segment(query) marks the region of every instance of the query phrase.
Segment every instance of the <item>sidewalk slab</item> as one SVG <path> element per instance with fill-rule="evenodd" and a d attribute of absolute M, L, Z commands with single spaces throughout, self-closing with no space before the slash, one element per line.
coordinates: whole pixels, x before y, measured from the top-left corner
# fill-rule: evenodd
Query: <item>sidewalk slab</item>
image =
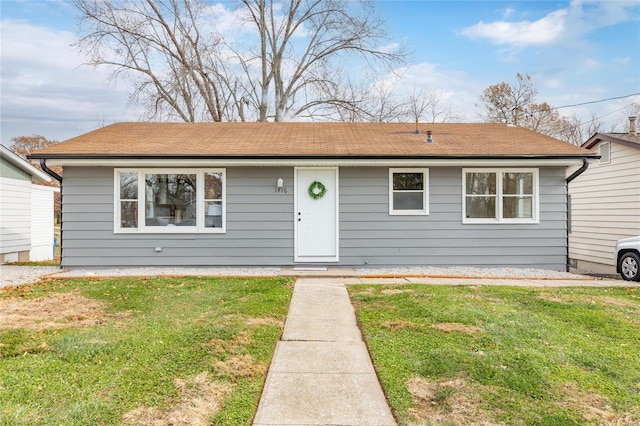
<path fill-rule="evenodd" d="M 371 373 L 373 367 L 366 347 L 363 341 L 343 342 L 320 342 L 282 341 L 277 344 L 270 372 L 277 373 L 293 373 L 340 374 L 366 374 Z"/>
<path fill-rule="evenodd" d="M 375 374 L 327 374 L 305 373 L 269 373 L 268 377 L 260 404 L 254 420 L 253 426 L 274 425 L 356 425 L 369 426 L 373 425 L 396 426 Z"/>
<path fill-rule="evenodd" d="M 355 313 L 345 286 L 334 279 L 299 278 L 295 285 L 281 341 L 277 345 L 254 420 L 253 426 L 280 425 L 341 425 L 368 426 L 372 425 L 391 426 L 396 424 L 381 387 L 355 318 Z"/>

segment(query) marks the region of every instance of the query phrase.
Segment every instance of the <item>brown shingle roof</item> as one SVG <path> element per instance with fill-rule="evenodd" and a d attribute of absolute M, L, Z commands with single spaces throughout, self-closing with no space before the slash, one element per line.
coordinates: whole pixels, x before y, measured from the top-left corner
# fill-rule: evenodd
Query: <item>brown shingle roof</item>
<path fill-rule="evenodd" d="M 594 154 L 582 148 L 522 128 L 490 123 L 472 123 L 420 124 L 421 134 L 415 134 L 415 125 L 399 123 L 320 123 L 297 122 L 293 123 L 116 123 L 57 144 L 37 152 L 30 158 L 115 157 L 134 157 L 157 156 L 180 157 L 268 157 L 272 158 L 311 157 L 345 158 L 356 157 L 388 158 L 395 157 L 509 157 L 533 156 L 584 157 Z M 434 143 L 425 143 L 427 129 L 432 131 Z"/>
<path fill-rule="evenodd" d="M 640 135 L 631 135 L 627 133 L 595 133 L 591 138 L 581 145 L 583 147 L 589 149 L 601 141 L 608 141 L 617 143 L 634 148 L 640 149 Z"/>

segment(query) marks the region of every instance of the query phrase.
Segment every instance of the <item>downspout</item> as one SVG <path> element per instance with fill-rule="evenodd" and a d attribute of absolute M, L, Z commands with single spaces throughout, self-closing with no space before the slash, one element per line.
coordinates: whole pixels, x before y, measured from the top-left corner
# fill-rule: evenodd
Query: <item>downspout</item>
<path fill-rule="evenodd" d="M 571 175 L 566 179 L 567 185 L 576 178 L 587 170 L 589 165 L 588 159 L 584 158 L 586 159 L 583 159 L 583 165 Z"/>
<path fill-rule="evenodd" d="M 42 158 L 39 162 L 42 170 L 47 174 L 59 182 L 60 188 L 60 202 L 61 206 L 60 217 L 60 242 L 59 240 L 61 254 L 60 259 L 60 269 L 63 269 L 62 262 L 63 256 L 62 258 L 63 247 L 62 243 L 63 239 L 63 178 L 58 174 L 49 168 L 46 164 L 46 159 Z"/>
<path fill-rule="evenodd" d="M 589 163 L 588 159 L 584 158 L 582 166 L 568 177 L 566 179 L 566 189 L 567 197 L 566 201 L 567 205 L 567 220 L 566 243 L 566 272 L 570 272 L 569 242 L 569 234 L 571 230 L 571 196 L 569 193 L 569 183 L 571 182 L 583 173 L 588 170 Z"/>

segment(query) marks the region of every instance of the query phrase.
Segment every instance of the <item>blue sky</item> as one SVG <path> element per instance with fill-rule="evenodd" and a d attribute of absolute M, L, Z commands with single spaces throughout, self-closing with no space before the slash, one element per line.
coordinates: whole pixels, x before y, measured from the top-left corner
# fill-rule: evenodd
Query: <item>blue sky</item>
<path fill-rule="evenodd" d="M 403 81 L 436 92 L 447 101 L 461 121 L 479 121 L 478 99 L 485 87 L 503 81 L 514 83 L 516 73 L 530 73 L 539 92 L 538 101 L 545 101 L 554 106 L 571 105 L 627 95 L 640 92 L 640 1 L 394 1 L 375 1 L 376 9 L 387 23 L 391 42 L 404 44 L 411 53 L 409 64 L 402 69 Z M 141 115 L 140 107 L 128 104 L 127 83 L 109 81 L 109 70 L 82 66 L 83 58 L 71 45 L 76 38 L 76 11 L 66 0 L 0 0 L 0 84 L 1 142 L 7 146 L 13 136 L 40 134 L 50 139 L 63 140 L 116 121 L 137 121 Z M 624 122 L 624 108 L 634 102 L 640 102 L 640 96 L 560 109 L 565 114 L 573 113 L 585 121 L 594 114 L 607 123 L 606 131 Z"/>

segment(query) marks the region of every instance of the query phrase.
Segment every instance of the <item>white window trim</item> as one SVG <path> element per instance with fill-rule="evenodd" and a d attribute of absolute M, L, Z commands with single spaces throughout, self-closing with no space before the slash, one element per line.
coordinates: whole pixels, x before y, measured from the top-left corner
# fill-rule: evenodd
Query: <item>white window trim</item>
<path fill-rule="evenodd" d="M 164 168 L 159 169 L 151 168 L 114 168 L 114 233 L 139 234 L 183 234 L 206 233 L 226 233 L 226 168 L 204 168 L 200 169 Z M 144 226 L 145 220 L 145 191 L 144 174 L 196 174 L 196 226 Z M 204 210 L 204 173 L 222 173 L 222 226 L 218 228 L 205 228 L 205 216 L 201 214 Z M 120 187 L 119 173 L 138 173 L 138 228 L 121 228 Z"/>
<path fill-rule="evenodd" d="M 535 168 L 462 168 L 462 224 L 539 224 L 539 169 Z M 496 173 L 496 204 L 497 214 L 496 218 L 466 218 L 466 173 Z M 532 212 L 532 218 L 503 218 L 503 188 L 502 173 L 533 173 L 533 189 Z"/>
<path fill-rule="evenodd" d="M 389 192 L 388 197 L 389 215 L 409 215 L 413 216 L 418 215 L 429 215 L 429 168 L 389 168 Z M 423 198 L 423 208 L 414 210 L 394 210 L 393 201 L 393 195 L 394 191 L 393 186 L 393 173 L 423 173 L 423 181 L 424 187 L 422 191 L 424 195 Z"/>

